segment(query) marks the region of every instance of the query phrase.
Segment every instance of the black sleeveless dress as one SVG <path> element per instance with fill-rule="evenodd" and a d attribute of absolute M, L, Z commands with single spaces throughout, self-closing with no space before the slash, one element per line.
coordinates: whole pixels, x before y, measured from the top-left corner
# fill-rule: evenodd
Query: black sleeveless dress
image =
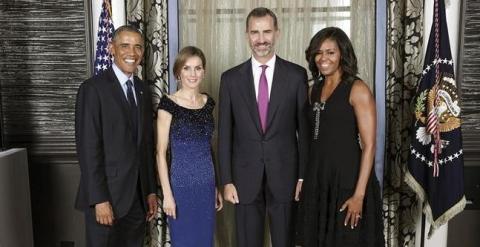
<path fill-rule="evenodd" d="M 298 244 L 307 247 L 344 247 L 348 246 L 363 247 L 384 247 L 383 226 L 381 211 L 381 201 L 378 182 L 373 172 L 370 177 L 364 199 L 363 206 L 362 218 L 356 228 L 351 229 L 350 225 L 344 226 L 344 221 L 347 210 L 339 211 L 344 202 L 353 195 L 355 188 L 360 168 L 361 148 L 359 142 L 359 135 L 353 107 L 349 104 L 349 96 L 353 84 L 353 80 L 349 82 L 341 82 L 334 90 L 326 102 L 320 102 L 320 98 L 323 82 L 316 82 L 312 88 L 309 115 L 311 130 L 310 153 L 301 199 L 297 236 Z"/>

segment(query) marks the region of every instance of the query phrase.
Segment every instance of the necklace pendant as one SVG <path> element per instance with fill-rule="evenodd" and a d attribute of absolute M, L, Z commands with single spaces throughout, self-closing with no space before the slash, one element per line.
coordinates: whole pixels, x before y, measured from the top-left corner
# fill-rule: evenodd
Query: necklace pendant
<path fill-rule="evenodd" d="M 325 108 L 325 106 L 326 102 L 320 102 L 319 105 L 320 110 L 324 110 Z"/>

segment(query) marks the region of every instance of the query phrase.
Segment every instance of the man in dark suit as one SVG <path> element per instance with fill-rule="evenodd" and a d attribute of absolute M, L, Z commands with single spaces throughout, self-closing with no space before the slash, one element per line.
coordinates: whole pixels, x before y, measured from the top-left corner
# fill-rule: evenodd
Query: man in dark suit
<path fill-rule="evenodd" d="M 152 104 L 149 86 L 133 75 L 142 59 L 144 51 L 143 38 L 138 30 L 129 26 L 122 26 L 115 31 L 109 49 L 114 58 L 114 63 L 110 69 L 85 81 L 80 87 L 77 96 L 75 125 L 77 150 L 81 172 L 81 178 L 75 207 L 85 213 L 87 246 L 142 246 L 146 228 L 146 220 L 151 220 L 155 215 L 157 209 L 156 194 L 157 187 L 154 170 Z"/>
<path fill-rule="evenodd" d="M 270 233 L 273 247 L 293 246 L 293 221 L 292 217 L 293 199 L 297 200 L 302 184 L 307 152 L 307 125 L 305 117 L 307 78 L 306 70 L 300 66 L 282 59 L 274 54 L 274 44 L 279 35 L 276 16 L 271 10 L 264 8 L 256 8 L 249 13 L 246 23 L 246 32 L 253 58 L 223 73 L 221 78 L 219 108 L 219 138 L 218 142 L 220 181 L 224 188 L 224 198 L 235 205 L 237 247 L 263 247 L 265 215 L 269 216 Z"/>

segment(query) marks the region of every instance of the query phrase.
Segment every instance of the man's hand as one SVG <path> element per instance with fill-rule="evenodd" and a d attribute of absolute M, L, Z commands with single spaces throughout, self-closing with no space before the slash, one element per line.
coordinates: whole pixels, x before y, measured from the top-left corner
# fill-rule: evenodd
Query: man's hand
<path fill-rule="evenodd" d="M 217 190 L 217 188 L 215 188 L 216 202 L 215 207 L 217 211 L 220 211 L 223 207 L 223 198 L 220 191 Z"/>
<path fill-rule="evenodd" d="M 233 204 L 238 204 L 239 202 L 239 200 L 236 188 L 235 187 L 232 183 L 231 183 L 224 185 L 224 199 L 229 202 Z"/>
<path fill-rule="evenodd" d="M 148 210 L 146 218 L 147 221 L 152 221 L 150 220 L 154 219 L 157 214 L 157 195 L 153 193 L 151 195 L 150 193 L 147 197 Z"/>
<path fill-rule="evenodd" d="M 111 226 L 113 225 L 114 217 L 112 208 L 110 202 L 106 201 L 106 202 L 99 203 L 95 205 L 95 210 L 96 220 L 99 224 Z"/>
<path fill-rule="evenodd" d="M 295 201 L 299 201 L 300 199 L 300 194 L 302 189 L 303 181 L 304 180 L 299 180 L 297 183 L 295 193 Z"/>

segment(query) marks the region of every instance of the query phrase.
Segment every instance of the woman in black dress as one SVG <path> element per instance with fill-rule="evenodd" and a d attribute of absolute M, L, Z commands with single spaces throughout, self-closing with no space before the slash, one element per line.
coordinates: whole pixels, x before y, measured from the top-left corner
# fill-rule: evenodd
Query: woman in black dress
<path fill-rule="evenodd" d="M 347 35 L 340 28 L 331 27 L 320 30 L 312 39 L 305 53 L 314 82 L 309 91 L 311 134 L 309 163 L 303 187 L 299 231 L 300 244 L 306 247 L 384 246 L 383 227 L 381 212 L 381 204 L 378 181 L 372 172 L 375 150 L 376 113 L 374 99 L 367 85 L 357 77 L 357 60 L 351 43 Z"/>

